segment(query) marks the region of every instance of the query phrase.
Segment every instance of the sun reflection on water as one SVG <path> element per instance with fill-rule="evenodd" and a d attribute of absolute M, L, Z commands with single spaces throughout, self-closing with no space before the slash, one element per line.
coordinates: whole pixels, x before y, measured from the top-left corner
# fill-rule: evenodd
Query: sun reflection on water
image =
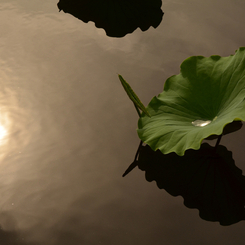
<path fill-rule="evenodd" d="M 4 146 L 5 144 L 5 147 L 8 143 L 8 137 L 7 137 L 9 133 L 8 131 L 9 131 L 10 124 L 8 119 L 7 114 L 3 113 L 5 114 L 0 113 L 0 147 Z M 4 149 L 2 148 L 1 148 L 2 150 Z"/>
<path fill-rule="evenodd" d="M 0 145 L 3 143 L 1 142 L 5 137 L 7 135 L 7 131 L 5 127 L 4 126 L 0 124 Z"/>

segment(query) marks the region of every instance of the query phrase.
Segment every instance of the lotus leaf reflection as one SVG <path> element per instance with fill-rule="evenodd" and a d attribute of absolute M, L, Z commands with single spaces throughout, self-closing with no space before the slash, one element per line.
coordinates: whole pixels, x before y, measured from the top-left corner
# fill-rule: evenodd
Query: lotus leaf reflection
<path fill-rule="evenodd" d="M 145 171 L 145 177 L 147 181 L 151 181 L 155 180 L 157 185 L 160 189 L 164 189 L 170 194 L 174 196 L 181 195 L 184 199 L 184 205 L 189 208 L 197 208 L 202 219 L 209 221 L 217 221 L 222 225 L 231 225 L 245 219 L 245 176 L 242 175 L 242 170 L 237 167 L 232 157 L 232 153 L 220 144 L 216 149 L 205 142 L 198 151 L 191 150 L 187 150 L 185 156 L 179 156 L 174 153 L 164 155 L 159 151 L 153 151 L 148 145 L 141 147 L 139 156 L 138 165 L 141 170 Z"/>
<path fill-rule="evenodd" d="M 138 134 L 140 139 L 147 144 L 154 150 L 158 149 L 164 154 L 175 152 L 182 157 L 187 149 L 199 149 L 202 141 L 206 138 L 212 135 L 221 135 L 225 126 L 234 121 L 245 121 L 245 48 L 243 47 L 237 50 L 235 54 L 227 57 L 223 57 L 216 55 L 210 57 L 194 56 L 187 59 L 181 64 L 181 69 L 180 74 L 169 77 L 165 83 L 163 92 L 156 97 L 153 98 L 147 107 L 147 111 L 151 114 L 151 118 L 143 113 L 138 122 Z"/>

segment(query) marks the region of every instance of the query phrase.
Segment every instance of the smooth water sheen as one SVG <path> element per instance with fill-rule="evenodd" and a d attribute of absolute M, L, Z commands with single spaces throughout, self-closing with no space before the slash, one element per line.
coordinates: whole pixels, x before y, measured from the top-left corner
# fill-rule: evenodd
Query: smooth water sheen
<path fill-rule="evenodd" d="M 155 183 L 146 182 L 144 173 L 136 168 L 124 178 L 120 177 L 132 162 L 139 143 L 136 131 L 138 116 L 132 103 L 127 97 L 118 78 L 118 74 L 122 75 L 131 86 L 145 105 L 156 95 L 162 91 L 164 82 L 168 77 L 179 73 L 179 67 L 183 60 L 193 55 L 209 56 L 215 54 L 226 56 L 233 54 L 238 47 L 245 45 L 245 36 L 243 32 L 245 19 L 245 2 L 240 0 L 197 1 L 189 0 L 163 1 L 162 9 L 165 13 L 162 23 L 156 30 L 151 27 L 146 33 L 139 30 L 121 39 L 107 37 L 102 29 L 97 29 L 92 22 L 85 24 L 72 16 L 58 11 L 57 4 L 58 0 L 40 1 L 31 0 L 2 0 L 0 6 L 0 165 L 0 245 L 7 245 L 132 245 L 173 244 L 191 245 L 244 244 L 245 236 L 245 222 L 240 222 L 232 226 L 224 227 L 215 222 L 208 222 L 200 219 L 197 210 L 189 209 L 184 206 L 182 198 L 170 196 L 166 191 L 158 189 Z M 237 166 L 245 171 L 244 154 L 244 128 L 237 132 L 223 137 L 221 143 L 231 150 Z"/>

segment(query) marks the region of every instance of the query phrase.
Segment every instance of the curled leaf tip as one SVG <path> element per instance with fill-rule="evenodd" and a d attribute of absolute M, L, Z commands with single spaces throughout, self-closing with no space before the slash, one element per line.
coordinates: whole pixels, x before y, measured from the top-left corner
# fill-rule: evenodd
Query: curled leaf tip
<path fill-rule="evenodd" d="M 143 111 L 148 117 L 152 117 L 151 116 L 143 104 L 133 90 L 129 84 L 125 81 L 123 77 L 119 74 L 118 76 L 120 81 L 130 100 L 134 103 L 136 107 Z"/>

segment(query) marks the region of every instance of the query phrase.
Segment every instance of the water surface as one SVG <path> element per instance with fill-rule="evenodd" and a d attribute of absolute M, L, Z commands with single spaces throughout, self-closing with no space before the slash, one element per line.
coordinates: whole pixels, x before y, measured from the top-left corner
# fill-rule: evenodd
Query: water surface
<path fill-rule="evenodd" d="M 150 28 L 147 32 L 136 31 L 121 39 L 107 37 L 102 29 L 97 29 L 92 22 L 86 24 L 68 14 L 59 13 L 55 1 L 2 0 L 0 7 L 0 87 L 0 191 L 1 195 L 0 206 L 1 244 L 42 244 L 51 245 L 82 244 L 91 245 L 104 244 L 131 245 L 170 244 L 244 244 L 245 234 L 245 223 L 241 222 L 228 227 L 223 227 L 218 224 L 201 220 L 198 215 L 198 211 L 185 208 L 182 197 L 174 198 L 151 183 L 145 182 L 144 173 L 136 169 L 123 179 L 121 175 L 132 161 L 139 142 L 136 131 L 137 125 L 137 113 L 120 85 L 117 74 L 122 74 L 131 85 L 145 104 L 162 91 L 164 82 L 169 76 L 179 73 L 179 67 L 182 61 L 192 55 L 209 56 L 215 54 L 226 56 L 233 54 L 238 47 L 245 45 L 245 37 L 243 32 L 245 19 L 244 13 L 245 3 L 239 0 L 214 1 L 164 1 L 162 8 L 165 13 L 162 23 L 157 29 Z M 244 129 L 223 137 L 221 143 L 231 150 L 237 166 L 245 171 L 243 152 L 245 146 Z"/>

